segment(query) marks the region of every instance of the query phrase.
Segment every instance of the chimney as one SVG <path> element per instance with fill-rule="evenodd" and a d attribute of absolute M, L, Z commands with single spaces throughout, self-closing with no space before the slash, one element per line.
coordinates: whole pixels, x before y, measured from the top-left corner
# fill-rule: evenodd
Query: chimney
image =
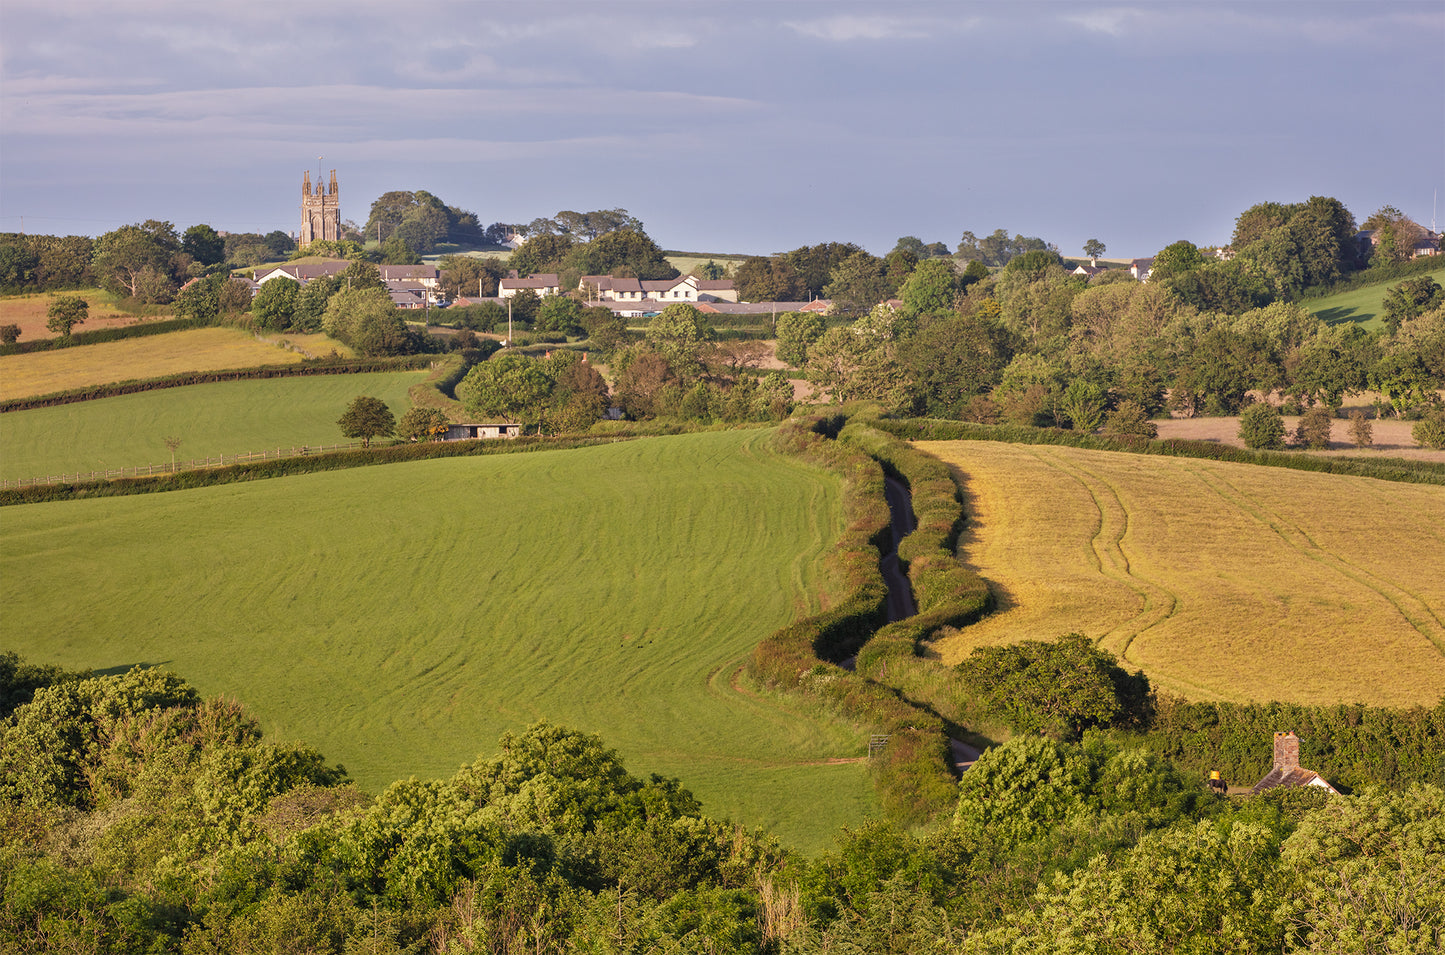
<path fill-rule="evenodd" d="M 1299 738 L 1293 733 L 1274 733 L 1273 765 L 1276 770 L 1290 771 L 1299 768 Z"/>

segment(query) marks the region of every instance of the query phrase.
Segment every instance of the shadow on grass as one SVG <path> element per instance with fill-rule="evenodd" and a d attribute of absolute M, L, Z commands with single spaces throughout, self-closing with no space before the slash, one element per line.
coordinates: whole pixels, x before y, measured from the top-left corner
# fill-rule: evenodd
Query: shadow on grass
<path fill-rule="evenodd" d="M 167 666 L 171 661 L 139 662 L 131 664 L 125 664 L 104 668 L 95 669 L 91 671 L 95 676 L 123 675 L 134 669 L 140 669 L 161 668 Z"/>
<path fill-rule="evenodd" d="M 1317 318 L 1331 326 L 1348 322 L 1359 323 L 1368 321 L 1376 317 L 1373 312 L 1362 311 L 1360 307 L 1356 306 L 1345 307 L 1340 306 L 1324 309 L 1314 314 Z"/>

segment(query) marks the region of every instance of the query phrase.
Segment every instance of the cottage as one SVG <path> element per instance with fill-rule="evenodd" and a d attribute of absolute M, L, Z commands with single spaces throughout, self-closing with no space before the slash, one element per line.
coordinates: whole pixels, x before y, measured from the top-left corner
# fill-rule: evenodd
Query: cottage
<path fill-rule="evenodd" d="M 1317 773 L 1300 767 L 1299 762 L 1299 738 L 1292 732 L 1274 734 L 1273 769 L 1250 790 L 1251 795 L 1256 795 L 1266 790 L 1278 787 L 1301 787 L 1308 786 L 1320 788 L 1332 794 L 1338 794 L 1336 790 Z"/>

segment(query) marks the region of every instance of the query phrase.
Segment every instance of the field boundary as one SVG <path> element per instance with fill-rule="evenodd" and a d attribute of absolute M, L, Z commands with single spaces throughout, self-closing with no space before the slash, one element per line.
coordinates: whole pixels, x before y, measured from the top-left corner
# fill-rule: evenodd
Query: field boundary
<path fill-rule="evenodd" d="M 87 471 L 78 471 L 74 473 L 24 479 L 0 479 L 0 490 L 70 483 L 83 483 L 169 474 L 293 457 L 354 449 L 365 447 L 361 442 L 350 442 L 342 444 L 269 449 L 228 455 L 209 456 L 186 461 Z"/>
<path fill-rule="evenodd" d="M 56 483 L 13 489 L 0 489 L 0 507 L 54 501 L 166 492 L 319 472 L 438 458 L 570 449 L 633 440 L 633 435 L 614 434 L 605 436 L 523 437 L 507 440 L 483 439 L 459 441 L 409 443 L 293 456 L 149 476 Z"/>
<path fill-rule="evenodd" d="M 188 372 L 150 378 L 128 380 L 0 401 L 0 413 L 28 410 L 158 390 L 224 381 L 251 380 L 318 375 L 335 375 L 435 369 L 442 359 L 435 355 L 428 354 L 382 359 L 329 359 L 306 360 L 298 364 L 262 365 L 241 368 Z"/>
<path fill-rule="evenodd" d="M 870 420 L 870 425 L 906 441 L 990 441 L 1019 444 L 1068 446 L 1080 449 L 1203 459 L 1391 481 L 1445 486 L 1445 464 L 1386 457 L 1371 461 L 1354 458 L 1329 458 L 1283 451 L 1255 451 L 1204 441 L 1181 439 L 1152 440 L 1140 437 L 1094 435 L 1058 429 L 1005 425 L 986 425 L 940 419 L 883 419 Z"/>

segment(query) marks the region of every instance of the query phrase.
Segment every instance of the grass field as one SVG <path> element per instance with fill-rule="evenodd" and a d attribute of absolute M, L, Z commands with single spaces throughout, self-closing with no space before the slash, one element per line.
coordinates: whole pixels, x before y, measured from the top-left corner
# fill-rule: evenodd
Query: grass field
<path fill-rule="evenodd" d="M 73 388 L 187 372 L 301 362 L 302 354 L 256 340 L 248 331 L 220 327 L 188 330 L 149 337 L 0 357 L 0 400 L 46 394 Z"/>
<path fill-rule="evenodd" d="M 1383 327 L 1383 300 L 1389 290 L 1404 281 L 1415 278 L 1395 280 L 1313 300 L 1308 300 L 1301 303 L 1309 312 L 1331 325 L 1346 322 L 1356 322 L 1371 330 Z M 1422 274 L 1431 276 L 1437 283 L 1445 284 L 1445 268 Z"/>
<path fill-rule="evenodd" d="M 168 308 L 159 308 L 155 311 L 165 313 L 146 318 L 120 310 L 114 306 L 115 296 L 98 288 L 75 291 L 0 297 L 0 324 L 16 324 L 21 328 L 20 342 L 58 337 L 46 328 L 48 307 L 57 295 L 77 296 L 85 300 L 89 306 L 87 320 L 74 330 L 78 332 L 128 325 L 150 320 L 162 320 L 170 317 Z"/>
<path fill-rule="evenodd" d="M 447 776 L 479 754 L 495 752 L 497 736 L 543 718 L 600 733 L 627 756 L 632 772 L 680 775 L 713 813 L 768 828 L 799 847 L 819 848 L 838 828 L 876 811 L 865 763 L 867 729 L 841 723 L 749 685 L 739 676 L 744 659 L 759 639 L 815 605 L 820 559 L 840 531 L 839 489 L 833 479 L 767 450 L 768 430 L 655 438 L 571 451 L 419 462 L 156 495 L 11 507 L 0 518 L 0 645 L 35 661 L 108 669 L 147 663 L 173 668 L 208 694 L 233 694 L 258 715 L 269 733 L 310 742 L 373 790 L 396 778 Z"/>
<path fill-rule="evenodd" d="M 426 371 L 216 382 L 0 414 L 0 478 L 13 479 L 169 462 L 165 436 L 181 437 L 178 460 L 283 447 L 331 445 L 346 441 L 335 422 L 356 395 L 365 394 L 384 399 L 398 420 L 410 406 L 407 389 L 425 378 Z"/>
<path fill-rule="evenodd" d="M 956 663 L 977 646 L 1084 632 L 1146 673 L 1156 685 L 1196 699 L 1277 700 L 1305 703 L 1363 702 L 1378 705 L 1434 704 L 1445 689 L 1445 489 L 1215 462 L 985 442 L 922 442 L 918 445 L 954 465 L 965 479 L 970 520 L 959 553 L 994 588 L 1000 611 L 934 646 L 945 662 Z"/>

